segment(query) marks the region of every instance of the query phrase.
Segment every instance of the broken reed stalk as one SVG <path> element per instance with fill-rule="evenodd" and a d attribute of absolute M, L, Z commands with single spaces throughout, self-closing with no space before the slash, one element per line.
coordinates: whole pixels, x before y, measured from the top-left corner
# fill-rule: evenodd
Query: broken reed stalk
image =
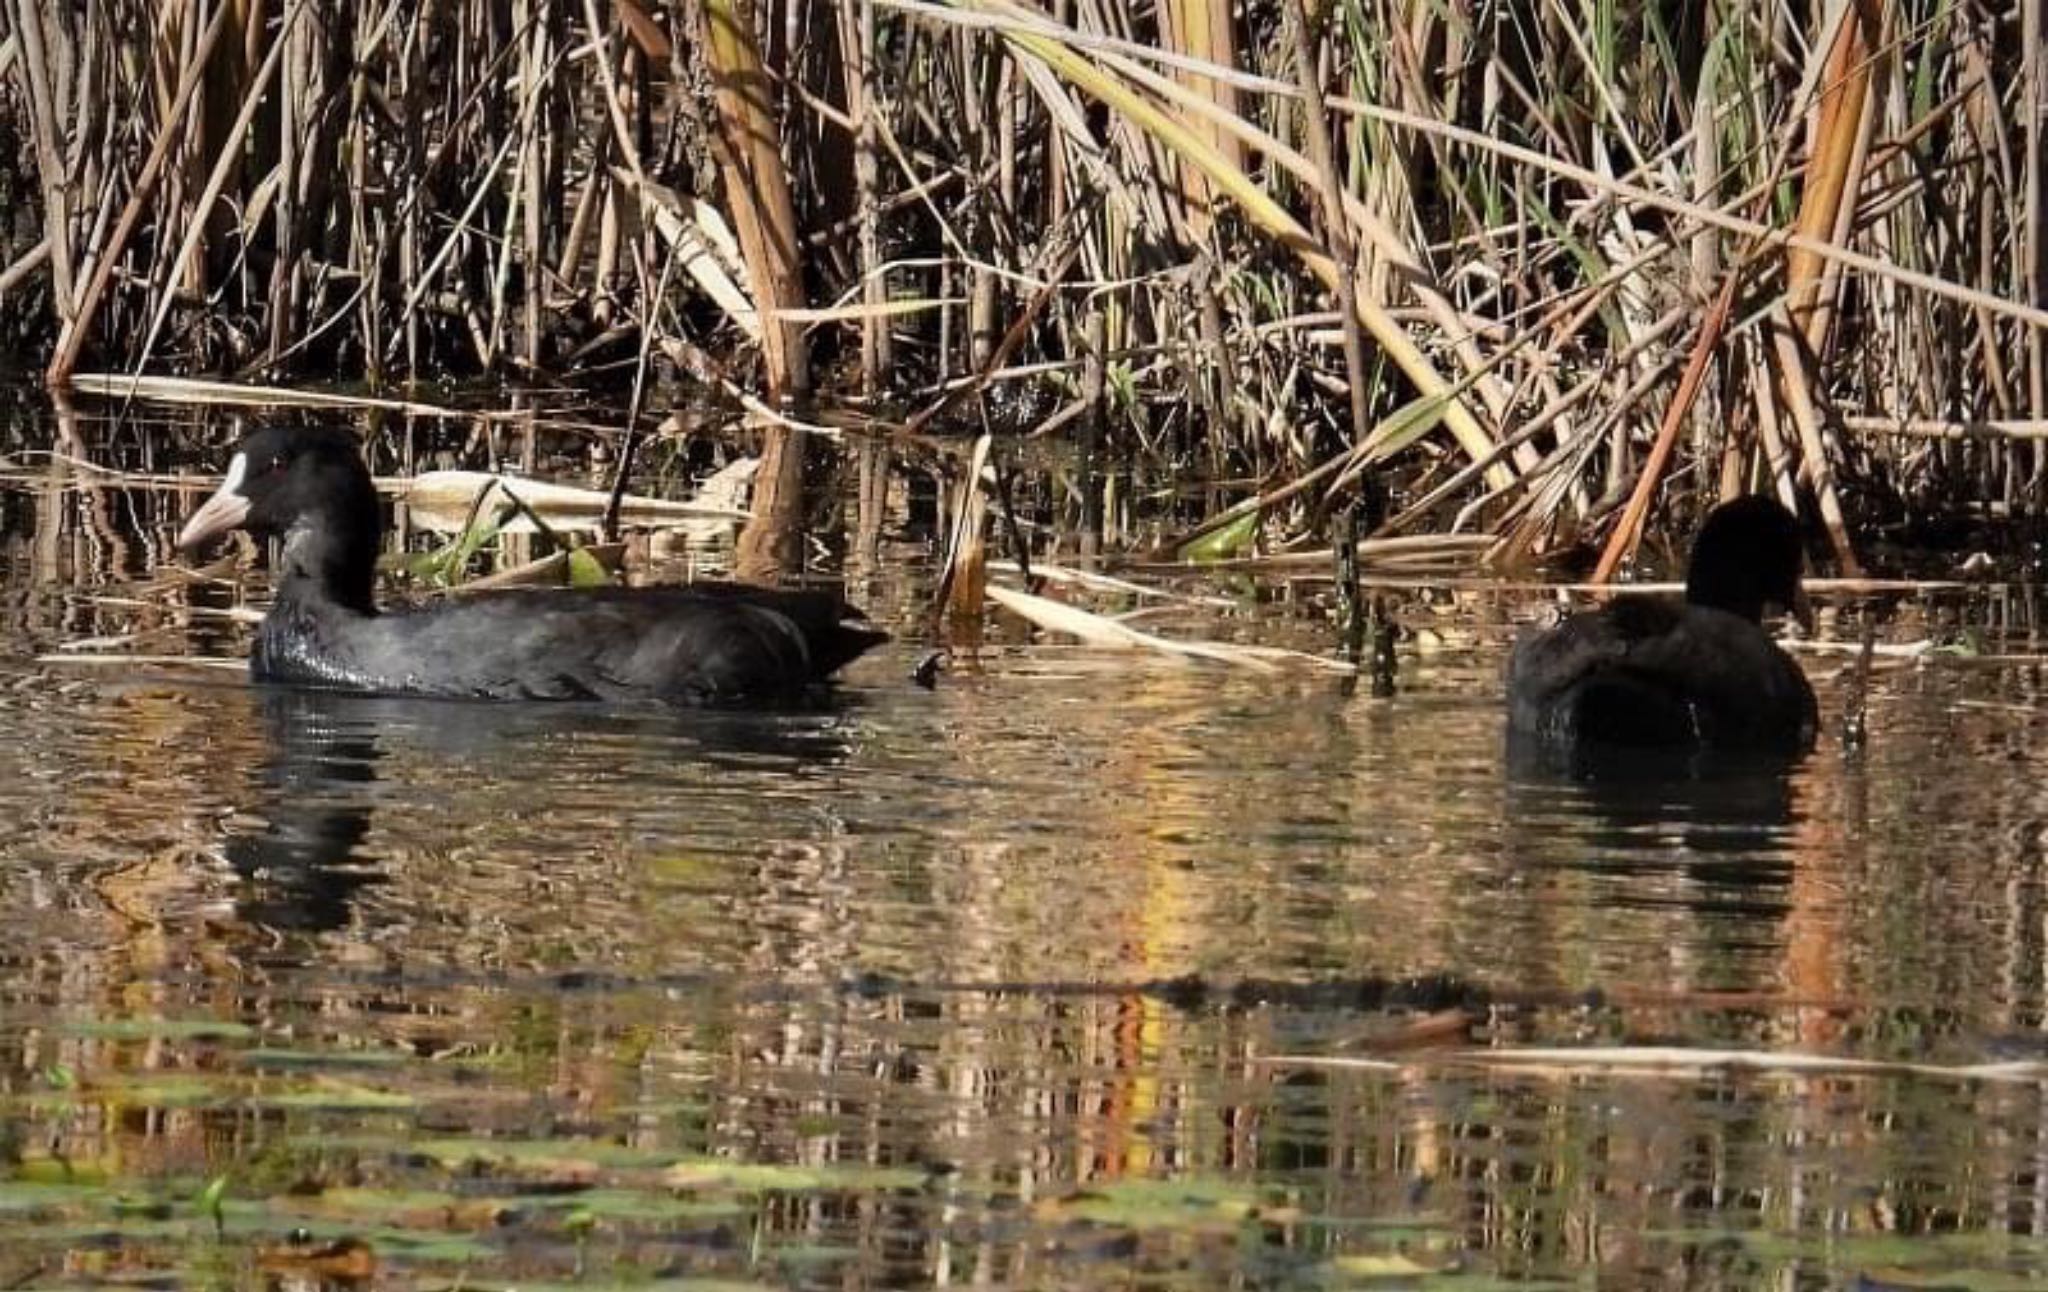
<path fill-rule="evenodd" d="M 1371 601 L 1371 616 L 1373 649 L 1370 670 L 1372 695 L 1376 698 L 1392 698 L 1396 693 L 1396 680 L 1398 665 L 1396 650 L 1397 629 L 1386 596 L 1376 592 Z"/>
<path fill-rule="evenodd" d="M 735 575 L 745 581 L 772 584 L 798 572 L 802 563 L 803 478 L 808 434 L 772 423 L 762 428 L 763 445 L 754 482 L 752 516 L 737 535 L 734 560 Z"/>
<path fill-rule="evenodd" d="M 748 0 L 707 0 L 698 9 L 698 31 L 714 85 L 717 114 L 709 145 L 719 161 L 729 213 L 738 236 L 761 326 L 764 381 L 771 400 L 801 399 L 810 393 L 810 370 L 804 333 L 783 311 L 804 309 L 796 214 L 780 145 L 780 128 L 772 82 L 762 62 Z M 755 488 L 754 519 L 740 531 L 735 568 L 742 578 L 771 582 L 791 572 L 801 559 L 797 549 L 807 436 L 776 424 L 767 428 Z"/>
<path fill-rule="evenodd" d="M 983 479 L 992 452 L 992 437 L 986 433 L 978 437 L 963 473 L 953 482 L 951 511 L 953 519 L 946 563 L 934 595 L 935 609 L 941 614 L 944 636 L 950 645 L 971 646 L 979 642 L 983 606 L 987 593 L 987 560 L 986 547 L 987 507 Z"/>

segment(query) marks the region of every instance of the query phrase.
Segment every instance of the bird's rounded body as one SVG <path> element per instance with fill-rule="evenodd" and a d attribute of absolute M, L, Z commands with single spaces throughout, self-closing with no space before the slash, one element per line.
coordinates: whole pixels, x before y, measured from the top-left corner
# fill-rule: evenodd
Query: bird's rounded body
<path fill-rule="evenodd" d="M 646 701 L 678 706 L 765 702 L 801 697 L 885 638 L 833 593 L 716 583 L 647 588 L 520 590 L 475 594 L 380 613 L 371 595 L 382 513 L 352 437 L 337 431 L 263 430 L 243 442 L 215 495 L 189 521 L 179 543 L 190 547 L 232 527 L 284 538 L 275 603 L 260 626 L 251 656 L 251 676 L 266 683 L 382 694 L 476 699 Z"/>

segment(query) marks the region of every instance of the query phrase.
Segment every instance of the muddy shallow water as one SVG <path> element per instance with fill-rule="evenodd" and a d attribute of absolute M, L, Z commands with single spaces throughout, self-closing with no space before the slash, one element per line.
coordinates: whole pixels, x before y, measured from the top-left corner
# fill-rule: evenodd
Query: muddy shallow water
<path fill-rule="evenodd" d="M 673 1286 L 1296 1287 L 2038 1285 L 2048 1282 L 2048 1126 L 2042 1112 L 2048 917 L 2039 670 L 1942 656 L 1876 671 L 1865 750 L 1824 744 L 1793 770 L 1582 785 L 1504 767 L 1498 674 L 1512 596 L 1476 599 L 1443 645 L 1405 645 L 1395 699 L 1343 698 L 1328 678 L 1167 665 L 1018 637 L 924 691 L 907 679 L 922 650 L 912 592 L 881 580 L 873 600 L 902 639 L 856 666 L 826 712 L 715 716 L 365 700 L 259 690 L 218 669 L 33 664 L 56 645 L 118 630 L 181 504 L 146 490 L 8 492 L 0 594 L 0 1286 Z M 239 630 L 206 620 L 150 653 L 233 650 Z M 1872 1061 L 1813 1070 L 1716 1066 L 1732 1052 Z M 1807 657 L 1832 725 L 1846 689 L 1837 657 Z M 1694 1052 L 1618 1068 L 1613 1046 Z M 2032 650 L 2019 633 L 1989 631 L 1977 648 Z"/>

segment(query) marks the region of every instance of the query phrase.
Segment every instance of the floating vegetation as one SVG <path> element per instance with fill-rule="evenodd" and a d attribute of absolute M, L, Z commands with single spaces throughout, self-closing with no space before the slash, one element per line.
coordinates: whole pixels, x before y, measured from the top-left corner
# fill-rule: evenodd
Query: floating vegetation
<path fill-rule="evenodd" d="M 132 1019 L 56 1020 L 52 1026 L 59 1034 L 107 1040 L 204 1040 L 243 1041 L 258 1035 L 255 1028 L 239 1022 L 201 1019 Z"/>
<path fill-rule="evenodd" d="M 163 1042 L 174 1031 L 196 1066 L 166 1070 L 54 1074 L 7 1105 L 11 1141 L 23 1146 L 0 1174 L 0 1249 L 62 1264 L 88 1251 L 169 1276 L 188 1277 L 205 1268 L 296 1273 L 326 1279 L 415 1276 L 504 1267 L 514 1252 L 552 1251 L 561 1273 L 602 1267 L 639 1280 L 657 1272 L 631 1254 L 659 1235 L 667 1245 L 732 1251 L 759 1209 L 779 1198 L 868 1196 L 925 1189 L 930 1171 L 855 1163 L 751 1163 L 597 1138 L 440 1137 L 418 1133 L 366 1133 L 371 1126 L 453 1112 L 462 1097 L 446 1088 L 451 1065 L 398 1054 L 267 1045 L 256 1028 L 112 1019 L 69 1026 L 72 1035 Z M 248 1118 L 272 1126 L 247 1155 L 214 1160 L 221 1172 L 205 1179 L 59 1149 L 72 1127 L 90 1124 L 101 1112 Z M 773 1267 L 843 1262 L 849 1253 L 795 1245 L 764 1254 Z M 370 1087 L 329 1074 L 367 1072 L 388 1084 Z M 587 1261 L 608 1251 L 616 1263 L 594 1268 Z"/>
<path fill-rule="evenodd" d="M 2012 1292 L 2042 1286 L 2043 1271 L 2048 1269 L 2048 1242 L 2028 1236 L 1985 1232 L 1907 1235 L 1861 1232 L 1831 1234 L 1774 1232 L 1754 1229 L 1659 1231 L 1642 1235 L 1648 1241 L 1730 1249 L 1756 1261 L 1782 1265 L 1802 1264 L 1858 1271 L 1859 1279 L 1876 1286 L 1908 1288 L 1949 1288 L 1978 1292 Z"/>
<path fill-rule="evenodd" d="M 1047 1200 L 1038 1205 L 1040 1216 L 1134 1229 L 1217 1230 L 1230 1232 L 1247 1223 L 1291 1224 L 1300 1220 L 1300 1211 L 1284 1199 L 1275 1199 L 1258 1190 L 1219 1181 L 1192 1179 L 1159 1181 L 1141 1180 L 1121 1181 Z"/>

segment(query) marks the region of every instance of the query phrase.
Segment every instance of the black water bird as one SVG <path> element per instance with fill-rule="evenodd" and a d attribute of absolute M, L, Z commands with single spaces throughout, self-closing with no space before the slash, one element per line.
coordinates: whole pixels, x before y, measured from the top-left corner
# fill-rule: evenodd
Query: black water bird
<path fill-rule="evenodd" d="M 759 703 L 798 699 L 885 638 L 834 594 L 715 583 L 653 588 L 505 591 L 380 613 L 372 595 L 382 522 L 377 494 L 354 437 L 338 429 L 269 429 L 258 431 L 240 444 L 216 493 L 190 517 L 177 541 L 190 549 L 235 528 L 283 540 L 274 605 L 261 624 L 251 657 L 251 675 L 259 681 L 381 694 L 496 699 L 656 702 L 679 706 Z"/>
<path fill-rule="evenodd" d="M 1507 682 L 1510 745 L 1569 754 L 1591 749 L 1797 753 L 1809 748 L 1819 725 L 1815 696 L 1801 669 L 1760 625 L 1768 610 L 1807 613 L 1800 582 L 1802 555 L 1798 524 L 1790 512 L 1769 497 L 1748 496 L 1717 507 L 1703 524 L 1690 555 L 1684 603 L 1639 596 L 1619 596 L 1597 611 L 1575 615 L 1547 631 L 1525 633 L 1511 655 Z"/>

